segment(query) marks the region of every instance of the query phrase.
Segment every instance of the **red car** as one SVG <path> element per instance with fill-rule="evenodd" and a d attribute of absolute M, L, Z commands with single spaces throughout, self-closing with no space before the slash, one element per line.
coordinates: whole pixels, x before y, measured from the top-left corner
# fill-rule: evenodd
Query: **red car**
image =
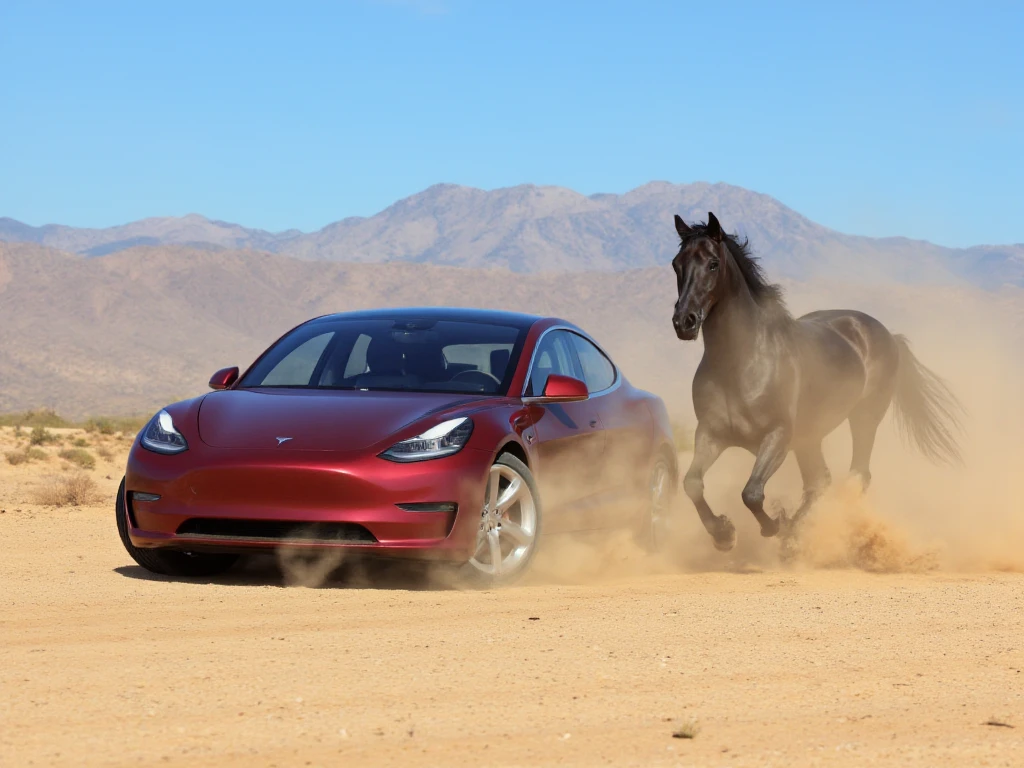
<path fill-rule="evenodd" d="M 237 368 L 222 369 L 209 381 L 214 392 L 168 406 L 155 415 L 134 441 L 117 501 L 117 525 L 124 547 L 139 565 L 158 574 L 206 576 L 228 569 L 239 555 L 273 547 L 336 548 L 373 555 L 440 560 L 464 565 L 465 571 L 491 582 L 507 581 L 525 571 L 542 535 L 630 526 L 649 542 L 657 542 L 677 478 L 676 454 L 666 410 L 660 398 L 632 387 L 594 340 L 578 327 L 559 319 L 485 310 L 428 308 L 375 310 L 322 316 L 300 325 L 279 339 L 241 376 Z"/>

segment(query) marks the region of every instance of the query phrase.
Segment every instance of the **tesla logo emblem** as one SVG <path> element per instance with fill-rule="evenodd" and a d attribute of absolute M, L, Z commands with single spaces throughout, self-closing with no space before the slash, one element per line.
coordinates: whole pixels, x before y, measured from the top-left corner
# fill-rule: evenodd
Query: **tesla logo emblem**
<path fill-rule="evenodd" d="M 276 437 L 277 443 L 278 441 L 278 446 L 280 446 L 284 443 L 289 441 L 293 439 L 294 438 L 288 437 Z"/>

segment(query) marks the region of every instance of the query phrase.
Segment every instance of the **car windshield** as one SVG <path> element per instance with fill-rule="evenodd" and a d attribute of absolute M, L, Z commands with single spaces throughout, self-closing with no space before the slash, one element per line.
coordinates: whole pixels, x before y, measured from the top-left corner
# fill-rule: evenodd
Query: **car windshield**
<path fill-rule="evenodd" d="M 507 392 L 526 333 L 517 327 L 487 323 L 425 319 L 360 319 L 326 318 L 305 324 L 280 340 L 259 359 L 238 385 L 243 388 L 287 387 L 292 388 L 382 390 L 503 394 Z"/>

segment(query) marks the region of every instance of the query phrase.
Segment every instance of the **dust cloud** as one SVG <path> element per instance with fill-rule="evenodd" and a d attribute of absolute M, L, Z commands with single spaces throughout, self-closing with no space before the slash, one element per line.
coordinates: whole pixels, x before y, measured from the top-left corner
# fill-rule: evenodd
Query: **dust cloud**
<path fill-rule="evenodd" d="M 303 538 L 302 531 L 298 530 L 291 535 L 292 542 L 275 548 L 276 561 L 286 586 L 297 586 L 313 588 L 322 586 L 334 576 L 343 564 L 344 554 L 340 548 L 313 548 L 298 543 Z"/>
<path fill-rule="evenodd" d="M 817 308 L 852 306 L 875 315 L 894 333 L 906 334 L 921 362 L 945 379 L 964 407 L 961 466 L 937 466 L 900 440 L 890 412 L 881 423 L 872 459 L 872 483 L 865 493 L 847 474 L 852 446 L 845 422 L 827 438 L 823 448 L 835 482 L 803 522 L 795 548 L 783 558 L 779 539 L 764 539 L 739 495 L 753 465 L 753 457 L 740 449 L 728 450 L 705 477 L 705 494 L 714 512 L 727 514 L 737 526 L 740 541 L 731 553 L 715 551 L 689 500 L 678 489 L 675 502 L 676 542 L 671 551 L 651 557 L 634 536 L 622 532 L 607 536 L 592 534 L 550 537 L 535 564 L 529 580 L 558 583 L 588 583 L 644 573 L 849 568 L 872 572 L 975 571 L 1024 571 L 1024 490 L 1016 480 L 1024 464 L 1024 329 L 1020 304 L 1024 296 L 986 293 L 979 290 L 884 285 L 815 287 L 792 286 L 790 304 L 796 316 Z M 628 351 L 628 378 L 662 396 L 676 421 L 692 426 L 694 418 L 689 398 L 692 377 L 702 346 L 677 342 L 664 336 L 635 336 Z M 770 513 L 793 512 L 799 503 L 802 483 L 792 455 L 766 488 Z M 676 354 L 686 362 L 686 375 L 666 377 L 665 368 L 677 368 Z M 616 463 L 632 470 L 633 459 L 625 451 Z M 680 453 L 680 474 L 685 473 L 691 456 Z"/>

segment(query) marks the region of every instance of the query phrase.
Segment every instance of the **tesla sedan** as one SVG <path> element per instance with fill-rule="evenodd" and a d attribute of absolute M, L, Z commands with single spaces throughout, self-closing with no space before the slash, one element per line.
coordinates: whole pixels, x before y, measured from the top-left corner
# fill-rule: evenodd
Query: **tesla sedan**
<path fill-rule="evenodd" d="M 488 583 L 506 582 L 524 573 L 543 537 L 576 531 L 630 527 L 646 543 L 656 546 L 677 479 L 676 454 L 665 406 L 658 397 L 633 387 L 593 338 L 576 325 L 554 318 L 485 310 L 428 308 L 363 311 L 322 316 L 298 326 L 273 343 L 243 374 L 236 368 L 221 369 L 209 380 L 212 392 L 168 406 L 155 415 L 134 440 L 116 504 L 117 526 L 124 546 L 135 562 L 155 573 L 182 576 L 212 575 L 230 567 L 238 555 L 283 546 L 307 549 L 339 548 L 354 554 L 445 561 Z"/>

